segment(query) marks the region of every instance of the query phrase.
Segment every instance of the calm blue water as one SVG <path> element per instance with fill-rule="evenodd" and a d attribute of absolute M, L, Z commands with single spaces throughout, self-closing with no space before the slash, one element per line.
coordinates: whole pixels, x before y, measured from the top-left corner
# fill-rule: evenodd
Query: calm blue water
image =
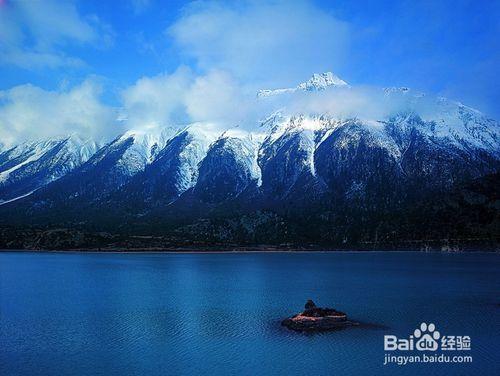
<path fill-rule="evenodd" d="M 0 375 L 218 375 L 231 374 L 238 375 L 415 374 L 500 374 L 499 358 L 500 342 L 500 254 L 373 253 L 173 254 L 104 254 L 0 253 Z M 469 335 L 472 341 L 473 364 L 384 366 L 383 334 L 394 334 L 407 337 L 422 321 L 434 322 L 442 334 Z M 346 311 L 353 319 L 386 326 L 386 328 L 357 328 L 319 335 L 306 335 L 290 332 L 279 325 L 280 319 L 300 310 L 307 298 Z"/>

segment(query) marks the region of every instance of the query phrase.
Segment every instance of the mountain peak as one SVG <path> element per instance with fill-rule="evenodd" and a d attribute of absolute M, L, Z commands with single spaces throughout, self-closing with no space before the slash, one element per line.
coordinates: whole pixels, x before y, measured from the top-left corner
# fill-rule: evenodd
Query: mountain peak
<path fill-rule="evenodd" d="M 311 78 L 307 81 L 298 85 L 296 89 L 309 91 L 318 90 L 323 90 L 329 86 L 346 87 L 350 86 L 346 82 L 335 75 L 331 72 L 325 72 L 320 74 L 314 73 Z"/>
<path fill-rule="evenodd" d="M 278 95 L 288 93 L 293 93 L 299 91 L 319 91 L 324 90 L 330 87 L 341 87 L 350 88 L 349 84 L 335 75 L 331 72 L 326 72 L 322 73 L 314 73 L 310 79 L 297 85 L 296 87 L 292 88 L 277 89 L 271 90 L 261 90 L 257 92 L 257 97 L 266 97 Z"/>

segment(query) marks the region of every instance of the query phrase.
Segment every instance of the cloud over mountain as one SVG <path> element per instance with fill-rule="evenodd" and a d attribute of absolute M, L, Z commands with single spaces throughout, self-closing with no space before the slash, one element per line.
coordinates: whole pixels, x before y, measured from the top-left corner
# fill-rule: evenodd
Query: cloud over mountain
<path fill-rule="evenodd" d="M 369 38 L 380 37 L 381 30 L 395 38 L 394 31 L 377 28 L 374 35 L 348 12 L 339 12 L 340 6 L 331 6 L 306 0 L 288 1 L 246 1 L 236 2 L 198 1 L 190 3 L 170 15 L 168 6 L 158 17 L 163 21 L 148 23 L 160 6 L 150 1 L 129 1 L 121 6 L 111 7 L 117 16 L 102 17 L 96 4 L 72 1 L 60 2 L 51 0 L 42 2 L 0 2 L 0 66 L 21 70 L 20 77 L 40 71 L 32 82 L 30 77 L 1 91 L 0 112 L 0 134 L 5 145 L 40 136 L 58 136 L 65 133 L 80 132 L 99 137 L 118 134 L 126 130 L 185 125 L 194 122 L 209 122 L 223 129 L 238 126 L 247 130 L 257 129 L 260 120 L 274 110 L 284 107 L 293 112 L 330 113 L 336 116 L 379 119 L 398 110 L 412 109 L 406 97 L 386 103 L 383 91 L 373 85 L 360 87 L 360 74 L 369 82 L 371 77 L 367 68 L 357 69 L 374 51 L 360 48 L 360 43 L 376 44 Z M 258 100 L 255 94 L 262 89 L 297 89 L 297 85 L 312 74 L 332 71 L 353 86 L 348 90 L 331 90 L 308 96 L 301 95 L 300 91 Z M 139 61 L 130 47 L 137 46 L 137 40 L 150 45 L 157 55 L 156 65 L 143 55 Z M 96 49 L 108 45 L 113 38 L 117 38 L 119 59 L 111 53 L 95 53 Z M 107 83 L 104 91 L 93 76 L 94 68 L 91 64 L 112 64 L 96 74 Z M 391 40 L 390 45 L 384 47 L 383 62 L 387 63 L 397 51 L 397 43 Z M 405 49 L 405 54 L 390 61 L 397 66 L 409 65 L 411 52 Z M 47 71 L 60 73 L 50 85 Z M 128 32 L 139 27 L 141 38 L 134 38 Z M 117 82 L 109 77 L 116 72 L 125 81 Z M 80 100 L 69 94 L 87 92 Z M 130 13 L 130 18 L 121 20 L 123 10 Z M 115 32 L 103 20 L 121 28 Z M 427 68 L 425 81 L 431 82 L 431 73 Z M 71 86 L 61 90 L 61 82 L 70 82 Z M 67 101 L 76 111 L 68 114 Z M 404 83 L 408 76 L 399 78 Z M 456 84 L 463 85 L 465 78 Z"/>
<path fill-rule="evenodd" d="M 0 139 L 4 145 L 8 145 L 29 139 L 38 139 L 58 135 L 73 133 L 89 136 L 97 137 L 116 132 L 113 128 L 116 116 L 114 110 L 101 103 L 100 96 L 102 92 L 102 88 L 98 80 L 90 78 L 75 87 L 50 91 L 31 85 L 20 85 L 8 90 L 0 91 Z"/>
<path fill-rule="evenodd" d="M 315 71 L 338 70 L 346 55 L 349 39 L 349 28 L 348 24 L 323 11 L 310 2 L 302 1 L 277 1 L 268 3 L 256 1 L 245 1 L 228 5 L 217 2 L 196 2 L 186 7 L 181 17 L 167 29 L 166 34 L 172 37 L 181 54 L 196 61 L 199 68 L 207 72 L 215 68 L 226 71 L 245 82 L 260 82 L 267 85 L 278 84 L 290 84 L 298 77 L 305 77 Z"/>

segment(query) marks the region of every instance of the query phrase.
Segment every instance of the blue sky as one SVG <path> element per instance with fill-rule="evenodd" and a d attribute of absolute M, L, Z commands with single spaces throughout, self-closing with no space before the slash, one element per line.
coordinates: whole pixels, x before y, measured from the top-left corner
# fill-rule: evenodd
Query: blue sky
<path fill-rule="evenodd" d="M 17 125 L 26 120 L 13 115 L 14 110 L 33 109 L 26 118 L 31 119 L 56 117 L 58 112 L 36 113 L 34 109 L 60 105 L 80 106 L 85 109 L 94 108 L 101 129 L 114 116 L 107 111 L 108 107 L 133 109 L 139 118 L 145 116 L 158 123 L 184 117 L 187 110 L 190 120 L 203 117 L 202 107 L 211 108 L 215 103 L 200 103 L 200 98 L 221 93 L 205 92 L 208 85 L 224 87 L 224 94 L 260 88 L 290 86 L 305 80 L 314 72 L 330 70 L 353 85 L 404 86 L 461 101 L 499 119 L 500 79 L 498 75 L 500 60 L 500 1 L 280 1 L 198 2 L 141 0 L 107 1 L 26 1 L 0 0 L 0 127 L 16 128 L 19 137 L 29 134 L 29 125 Z M 67 122 L 79 129 L 88 126 L 68 115 Z M 187 93 L 189 97 L 188 103 L 174 103 Z M 162 113 L 164 106 L 169 108 L 168 116 Z M 85 112 L 88 122 L 94 114 Z"/>

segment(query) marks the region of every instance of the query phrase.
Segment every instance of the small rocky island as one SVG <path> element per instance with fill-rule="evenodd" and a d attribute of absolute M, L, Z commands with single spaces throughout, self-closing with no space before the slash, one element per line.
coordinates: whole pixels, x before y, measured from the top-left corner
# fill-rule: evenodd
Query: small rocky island
<path fill-rule="evenodd" d="M 317 307 L 315 303 L 309 299 L 305 305 L 305 310 L 300 313 L 282 321 L 282 325 L 294 331 L 309 332 L 316 332 L 334 330 L 350 326 L 359 325 L 356 323 L 348 320 L 346 314 L 331 308 L 325 308 Z"/>

